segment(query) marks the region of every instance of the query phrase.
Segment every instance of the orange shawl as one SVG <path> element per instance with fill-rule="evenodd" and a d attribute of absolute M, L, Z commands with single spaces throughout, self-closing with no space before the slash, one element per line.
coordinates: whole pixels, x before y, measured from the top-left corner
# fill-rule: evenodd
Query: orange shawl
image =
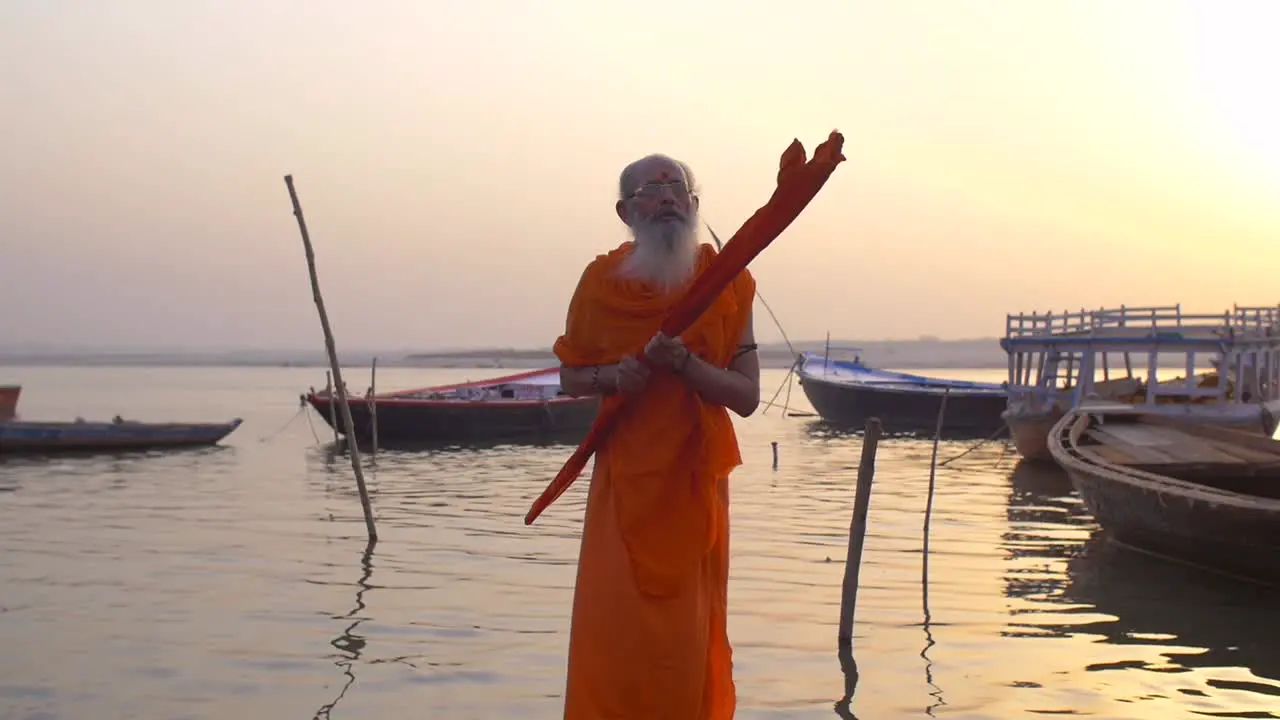
<path fill-rule="evenodd" d="M 664 595 L 672 590 L 711 548 L 718 532 L 714 518 L 720 501 L 713 484 L 742 462 L 728 410 L 705 402 L 677 376 L 654 370 L 643 392 L 623 405 L 619 423 L 595 456 L 605 472 L 597 472 L 593 480 L 611 482 L 616 499 L 618 526 L 630 556 L 638 585 L 649 594 Z M 564 365 L 571 367 L 612 364 L 644 347 L 658 331 L 680 295 L 659 293 L 639 282 L 619 276 L 619 268 L 633 244 L 628 242 L 594 260 L 584 272 L 569 306 L 565 333 L 555 342 L 554 351 Z M 690 350 L 717 367 L 727 369 L 751 312 L 755 280 L 744 269 L 710 307 L 680 338 Z M 716 254 L 711 245 L 700 245 L 696 273 L 701 274 Z M 606 396 L 601 407 L 621 403 L 620 395 Z"/>

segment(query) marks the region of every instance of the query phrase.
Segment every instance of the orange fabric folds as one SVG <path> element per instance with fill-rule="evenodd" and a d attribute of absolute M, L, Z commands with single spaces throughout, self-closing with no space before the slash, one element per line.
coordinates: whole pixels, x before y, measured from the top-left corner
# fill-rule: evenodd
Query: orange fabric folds
<path fill-rule="evenodd" d="M 677 376 L 654 370 L 644 391 L 620 407 L 616 429 L 604 438 L 596 454 L 583 533 L 574 600 L 565 708 L 567 720 L 666 718 L 673 720 L 729 719 L 736 705 L 726 622 L 728 563 L 728 474 L 742 462 L 731 420 L 725 408 L 706 403 Z M 628 243 L 597 259 L 585 271 L 570 306 L 565 334 L 556 341 L 555 352 L 565 365 L 575 367 L 613 363 L 643 347 L 658 330 L 676 299 L 654 294 L 639 283 L 618 277 L 617 269 L 632 245 Z M 745 270 L 715 299 L 711 306 L 681 337 L 690 350 L 718 367 L 728 367 L 751 311 L 756 282 Z M 703 272 L 717 252 L 705 244 L 700 249 L 698 272 Z M 620 405 L 619 396 L 608 396 L 604 403 Z"/>
<path fill-rule="evenodd" d="M 686 574 L 690 566 L 708 551 L 714 538 L 714 479 L 724 477 L 742 461 L 727 409 L 705 403 L 676 376 L 654 371 L 645 390 L 622 407 L 617 426 L 597 454 L 597 475 L 603 466 L 616 499 L 617 520 L 642 587 L 648 594 L 663 595 Z M 609 254 L 598 257 L 584 273 L 570 305 L 565 331 L 553 348 L 563 365 L 574 367 L 614 363 L 642 348 L 658 331 L 675 298 L 648 291 L 643 284 L 618 277 L 618 266 L 632 245 L 628 242 Z M 749 316 L 756 284 L 748 271 L 743 271 L 681 338 L 690 350 L 718 367 L 727 367 Z M 716 253 L 709 245 L 701 245 L 697 272 L 701 273 Z M 621 396 L 605 397 L 604 405 L 620 403 Z"/>

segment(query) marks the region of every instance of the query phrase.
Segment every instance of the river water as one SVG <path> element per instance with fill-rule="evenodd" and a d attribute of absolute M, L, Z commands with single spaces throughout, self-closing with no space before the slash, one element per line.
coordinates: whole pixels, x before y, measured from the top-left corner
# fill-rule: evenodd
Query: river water
<path fill-rule="evenodd" d="M 21 413 L 30 419 L 108 418 L 220 420 L 241 416 L 246 422 L 218 448 L 165 455 L 0 462 L 0 644 L 0 718 L 558 718 L 577 542 L 587 482 L 580 482 L 528 528 L 522 514 L 571 452 L 564 446 L 380 454 L 368 477 L 382 540 L 369 555 L 350 467 L 321 419 L 298 412 L 298 393 L 323 381 L 323 370 L 280 368 L 9 368 L 0 368 L 0 380 L 24 383 Z M 921 542 L 931 442 L 888 439 L 880 444 L 855 628 L 856 678 L 835 651 L 840 591 L 860 441 L 774 409 L 737 423 L 745 464 L 733 477 L 730 619 L 741 718 L 1001 718 L 1066 714 L 1107 718 L 1280 717 L 1280 631 L 1272 613 L 1278 596 L 1106 546 L 1060 470 L 1024 465 L 993 442 L 938 470 L 926 605 L 923 591 Z M 380 387 L 411 387 L 485 376 L 486 371 L 387 369 L 379 374 Z M 785 372 L 765 371 L 762 385 L 770 397 Z M 973 443 L 945 442 L 939 458 L 957 456 Z M 363 388 L 366 373 L 352 368 L 346 382 Z M 983 380 L 994 373 L 950 371 L 951 376 Z M 810 410 L 797 386 L 790 406 Z M 778 442 L 779 464 L 773 469 L 770 442 Z M 840 701 L 855 679 L 852 702 Z"/>

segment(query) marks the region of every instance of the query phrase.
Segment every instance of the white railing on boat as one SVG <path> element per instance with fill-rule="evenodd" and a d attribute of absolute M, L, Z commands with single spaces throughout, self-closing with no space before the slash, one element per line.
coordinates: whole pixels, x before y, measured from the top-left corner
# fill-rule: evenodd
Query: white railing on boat
<path fill-rule="evenodd" d="M 1167 306 L 1103 308 L 1077 311 L 1007 314 L 1005 338 L 1020 338 L 1032 336 L 1084 335 L 1110 328 L 1125 328 L 1153 330 L 1180 329 L 1245 333 L 1256 332 L 1266 334 L 1268 329 L 1280 330 L 1280 306 L 1244 306 L 1234 305 L 1232 309 L 1216 314 L 1191 314 L 1183 312 L 1181 304 Z"/>
<path fill-rule="evenodd" d="M 1270 327 L 1280 324 L 1280 305 L 1274 306 L 1241 306 L 1237 304 L 1233 306 L 1232 314 L 1239 326 Z"/>
<path fill-rule="evenodd" d="M 1280 306 L 1240 306 L 1215 314 L 1185 314 L 1180 304 L 1171 306 L 1127 307 L 1060 313 L 1023 313 L 1007 315 L 1006 337 L 1002 344 L 1008 355 L 1010 405 L 1037 405 L 1055 398 L 1077 404 L 1098 387 L 1094 372 L 1101 371 L 1103 385 L 1113 380 L 1108 355 L 1119 352 L 1123 361 L 1123 374 L 1117 380 L 1134 380 L 1133 356 L 1146 356 L 1145 403 L 1153 403 L 1160 397 L 1173 396 L 1239 404 L 1246 389 L 1255 402 L 1280 400 Z M 1159 381 L 1160 355 L 1181 354 L 1183 377 L 1173 381 Z M 1219 376 L 1212 385 L 1201 386 L 1197 371 L 1206 357 Z"/>

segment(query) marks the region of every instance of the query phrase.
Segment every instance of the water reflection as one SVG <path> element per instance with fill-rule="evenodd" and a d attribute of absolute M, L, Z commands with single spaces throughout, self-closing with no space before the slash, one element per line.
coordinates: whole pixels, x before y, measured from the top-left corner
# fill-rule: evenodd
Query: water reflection
<path fill-rule="evenodd" d="M 389 454 L 402 455 L 418 455 L 436 453 L 475 453 L 507 448 L 536 448 L 559 447 L 568 448 L 571 452 L 585 437 L 585 431 L 579 429 L 550 431 L 533 436 L 514 438 L 485 438 L 467 441 L 422 439 L 413 441 L 401 440 L 379 440 L 376 456 L 370 441 L 361 439 L 357 444 L 363 461 L 369 462 Z M 344 437 L 335 441 L 331 439 L 318 445 L 330 460 L 342 459 L 347 462 L 349 443 Z"/>
<path fill-rule="evenodd" d="M 925 708 L 926 715 L 936 717 L 936 710 L 946 704 L 941 687 L 936 684 L 934 680 L 933 663 L 928 654 L 929 649 L 936 645 L 931 628 L 931 615 L 928 602 L 928 583 L 927 572 L 924 582 L 924 615 L 923 628 L 925 635 L 925 644 L 919 655 L 924 660 L 925 678 L 929 690 L 929 694 L 935 701 Z"/>
<path fill-rule="evenodd" d="M 206 447 L 173 448 L 168 450 L 88 451 L 47 454 L 0 455 L 0 492 L 16 492 L 23 489 L 25 481 L 35 479 L 41 482 L 49 482 L 63 478 L 76 478 L 84 481 L 109 480 L 111 489 L 122 489 L 132 480 L 160 477 L 181 477 L 191 473 L 219 474 L 233 471 L 240 460 L 238 448 L 226 444 Z"/>
<path fill-rule="evenodd" d="M 843 697 L 835 703 L 834 709 L 837 716 L 845 720 L 856 720 L 856 716 L 852 711 L 851 706 L 852 700 L 856 692 L 859 676 L 857 664 L 853 654 L 851 645 L 840 644 L 838 650 L 838 660 L 844 683 Z"/>
<path fill-rule="evenodd" d="M 1009 530 L 1003 536 L 1007 562 L 1004 575 L 1006 596 L 1021 601 L 1011 607 L 1007 637 L 1085 639 L 1103 647 L 1081 657 L 1082 672 L 1107 676 L 1105 683 L 1117 701 L 1165 706 L 1168 702 L 1193 713 L 1218 717 L 1275 718 L 1280 699 L 1280 632 L 1275 631 L 1274 610 L 1280 600 L 1280 591 L 1230 580 L 1148 556 L 1108 542 L 1105 531 L 1098 529 L 1072 490 L 1065 473 L 1053 465 L 1020 463 L 1012 474 L 1009 501 Z M 1137 672 L 1182 676 L 1171 684 L 1177 695 L 1150 691 Z"/>
<path fill-rule="evenodd" d="M 810 439 L 825 442 L 831 441 L 840 442 L 852 439 L 860 439 L 864 433 L 865 425 L 842 424 L 820 419 L 805 420 L 803 425 L 805 433 Z M 883 427 L 881 435 L 881 439 L 919 439 L 925 436 L 915 431 L 906 431 L 889 427 Z M 928 434 L 928 439 L 932 441 L 932 434 Z"/>
<path fill-rule="evenodd" d="M 805 420 L 804 425 L 806 434 L 811 438 L 817 440 L 840 440 L 862 436 L 866 424 L 850 424 L 818 418 Z M 976 442 L 982 440 L 990 441 L 1007 430 L 1002 426 L 993 433 L 981 430 L 977 431 L 961 428 L 947 428 L 943 434 L 943 440 L 963 442 Z M 881 438 L 926 440 L 931 442 L 935 434 L 933 430 L 910 429 L 883 423 Z M 792 417 L 808 417 L 801 415 L 792 415 Z"/>
<path fill-rule="evenodd" d="M 1141 554 L 1106 541 L 1105 534 L 1100 532 L 1090 539 L 1083 552 L 1069 563 L 1069 582 L 1063 595 L 1065 601 L 1089 605 L 1115 618 L 1073 626 L 1074 631 L 1095 634 L 1112 644 L 1156 647 L 1167 662 L 1162 668 L 1148 661 L 1140 666 L 1174 672 L 1193 669 L 1246 670 L 1262 682 L 1250 684 L 1254 691 L 1280 697 L 1280 633 L 1276 632 L 1274 613 L 1280 598 L 1280 591 L 1224 578 Z M 1240 686 L 1240 682 L 1210 679 L 1207 684 L 1216 687 Z"/>
<path fill-rule="evenodd" d="M 370 544 L 361 555 L 362 574 L 356 584 L 358 588 L 355 594 L 355 605 L 350 612 L 333 619 L 354 619 L 330 644 L 341 653 L 335 663 L 342 671 L 346 679 L 335 698 L 318 709 L 314 716 L 314 720 L 328 720 L 332 711 L 344 697 L 355 681 L 354 667 L 366 645 L 366 639 L 362 636 L 355 634 L 355 629 L 367 618 L 357 615 L 365 610 L 364 594 L 373 587 L 369 582 L 372 575 L 374 545 Z"/>
<path fill-rule="evenodd" d="M 1007 507 L 1008 528 L 1002 535 L 1002 548 L 1006 558 L 1004 581 L 1006 597 L 1054 603 L 1066 586 L 1066 560 L 1076 555 L 1091 530 L 1096 526 L 1083 504 L 1074 493 L 1069 477 L 1058 465 L 1020 460 L 1011 473 Z M 1015 616 L 1025 612 L 1040 612 L 1039 606 L 1014 607 L 1012 612 Z M 1014 629 L 1010 634 L 1020 637 L 1023 633 Z M 1035 635 L 1043 634 L 1039 628 L 1030 631 Z"/>
<path fill-rule="evenodd" d="M 940 687 L 934 682 L 933 663 L 928 654 L 929 649 L 936 645 L 932 630 L 932 615 L 930 610 L 929 591 L 929 575 L 930 561 L 929 538 L 927 533 L 931 533 L 929 512 L 932 508 L 926 508 L 925 533 L 922 560 L 921 594 L 922 600 L 922 626 L 925 637 L 925 643 L 920 653 L 920 657 L 924 660 L 925 680 L 929 690 L 929 694 L 935 701 L 925 708 L 925 714 L 933 718 L 937 709 L 946 704 Z"/>

